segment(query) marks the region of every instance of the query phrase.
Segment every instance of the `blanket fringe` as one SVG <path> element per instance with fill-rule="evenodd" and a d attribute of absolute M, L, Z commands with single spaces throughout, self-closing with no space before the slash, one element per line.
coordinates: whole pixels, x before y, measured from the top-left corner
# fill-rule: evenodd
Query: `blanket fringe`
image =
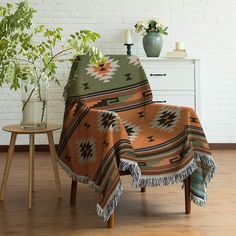
<path fill-rule="evenodd" d="M 57 157 L 57 161 L 62 169 L 74 180 L 81 183 L 86 184 L 88 184 L 90 181 L 88 177 L 87 176 L 83 176 L 77 175 L 66 165 L 65 166 L 64 162 L 61 161 L 59 157 Z"/>
<path fill-rule="evenodd" d="M 120 159 L 120 163 L 119 168 L 120 171 L 129 171 L 133 179 L 133 183 L 134 182 L 138 183 L 140 181 L 141 175 L 141 171 L 139 165 L 138 167 L 138 163 L 130 160 Z"/>
<path fill-rule="evenodd" d="M 209 172 L 205 179 L 204 183 L 206 187 L 209 182 L 211 181 L 215 174 L 216 166 L 214 162 L 212 157 L 198 152 L 194 152 L 194 158 L 188 165 L 185 169 L 176 174 L 172 176 L 163 176 L 159 177 L 153 176 L 142 176 L 140 168 L 136 162 L 129 160 L 121 159 L 120 162 L 119 170 L 124 171 L 130 171 L 133 178 L 132 185 L 134 187 L 154 187 L 172 184 L 182 182 L 195 171 L 198 167 L 196 162 L 201 162 L 211 167 Z M 103 208 L 98 204 L 97 204 L 96 210 L 98 215 L 104 218 L 104 221 L 107 221 L 113 212 L 115 208 L 119 203 L 123 190 L 121 182 L 117 186 L 107 203 Z M 99 192 L 99 187 L 94 182 L 90 181 L 88 177 L 82 176 L 77 175 L 71 171 L 69 167 L 64 164 L 58 157 L 57 160 L 60 165 L 68 174 L 72 179 L 81 183 L 88 184 L 95 192 Z M 191 200 L 196 204 L 200 206 L 204 206 L 207 200 L 207 195 L 204 196 L 204 199 L 197 197 L 191 193 Z"/>
<path fill-rule="evenodd" d="M 71 171 L 71 169 L 66 165 L 58 158 L 57 159 L 57 160 L 59 164 L 66 173 L 74 180 L 80 183 L 85 184 L 89 184 L 89 186 L 93 191 L 98 192 L 100 188 L 100 187 L 95 184 L 94 182 L 89 180 L 89 177 L 85 176 L 82 176 L 78 175 Z"/>
<path fill-rule="evenodd" d="M 194 155 L 194 159 L 197 161 L 199 161 L 211 167 L 211 168 L 208 174 L 205 179 L 205 185 L 207 188 L 208 183 L 212 180 L 215 174 L 216 170 L 216 165 L 214 161 L 213 160 L 212 156 L 208 156 L 199 152 L 195 152 Z"/>
<path fill-rule="evenodd" d="M 207 200 L 207 195 L 205 195 L 204 199 L 202 199 L 196 196 L 191 193 L 190 192 L 190 197 L 193 202 L 194 203 L 199 206 L 202 207 L 206 204 Z"/>
<path fill-rule="evenodd" d="M 139 182 L 133 182 L 133 186 L 136 187 L 154 187 L 168 185 L 178 183 L 183 181 L 189 176 L 197 169 L 197 165 L 195 161 L 196 160 L 194 160 L 190 162 L 190 163 L 185 169 L 178 173 L 174 175 L 170 176 L 158 176 L 160 177 L 152 176 L 141 176 Z"/>
<path fill-rule="evenodd" d="M 108 201 L 107 205 L 102 208 L 98 203 L 96 208 L 97 212 L 98 215 L 104 218 L 104 221 L 107 221 L 110 217 L 114 210 L 118 205 L 120 201 L 123 190 L 123 188 L 121 182 L 117 185 L 117 187 Z"/>
<path fill-rule="evenodd" d="M 194 159 L 190 162 L 186 168 L 176 174 L 172 176 L 163 176 L 159 177 L 153 176 L 141 176 L 139 180 L 140 181 L 133 181 L 133 186 L 136 187 L 154 187 L 172 184 L 178 183 L 183 181 L 195 171 L 198 167 L 197 162 L 201 162 L 211 167 L 211 168 L 208 174 L 205 179 L 205 183 L 206 187 L 207 185 L 215 175 L 216 166 L 214 162 L 212 157 L 201 153 L 195 152 L 194 155 Z"/>
<path fill-rule="evenodd" d="M 198 167 L 197 162 L 201 162 L 211 167 L 210 168 L 208 175 L 205 177 L 204 184 L 206 188 L 208 184 L 211 181 L 215 174 L 216 168 L 216 166 L 214 162 L 212 157 L 199 152 L 194 152 L 194 157 L 192 161 L 190 162 L 186 168 L 176 174 L 172 176 L 163 176 L 159 177 L 155 176 L 140 176 L 137 181 L 136 177 L 133 180 L 132 186 L 135 187 L 154 187 L 172 184 L 182 182 L 195 171 Z M 191 193 L 191 200 L 196 204 L 200 206 L 204 206 L 207 200 L 207 195 L 204 196 L 204 199 L 200 198 L 196 196 Z M 135 175 L 136 176 L 139 176 L 140 170 L 140 168 Z M 127 164 L 123 163 L 124 166 L 128 166 L 129 162 Z M 134 171 L 138 170 L 136 166 L 133 170 Z M 131 166 L 132 169 L 132 163 L 130 166 Z"/>
<path fill-rule="evenodd" d="M 108 201 L 107 205 L 102 208 L 101 207 L 98 203 L 96 209 L 98 215 L 104 218 L 104 222 L 105 220 L 106 222 L 114 211 L 115 207 L 118 206 L 123 190 L 123 188 L 121 182 L 117 185 L 117 187 Z M 60 160 L 58 156 L 57 160 L 59 164 L 68 175 L 74 180 L 81 183 L 85 184 L 89 184 L 89 187 L 92 188 L 93 191 L 98 192 L 100 188 L 100 187 L 95 184 L 94 182 L 90 181 L 88 177 L 82 176 L 77 175 L 71 171 L 71 169 Z"/>

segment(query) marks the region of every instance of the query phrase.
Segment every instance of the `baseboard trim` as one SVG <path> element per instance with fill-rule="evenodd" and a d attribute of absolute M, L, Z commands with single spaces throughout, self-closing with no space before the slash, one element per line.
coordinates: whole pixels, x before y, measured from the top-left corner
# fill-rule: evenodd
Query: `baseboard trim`
<path fill-rule="evenodd" d="M 232 150 L 236 149 L 236 143 L 210 143 L 209 145 L 211 150 L 230 150 L 234 149 Z"/>
<path fill-rule="evenodd" d="M 236 149 L 236 143 L 210 143 L 209 145 L 211 150 L 229 150 Z M 29 150 L 29 146 L 27 145 L 16 145 L 15 147 L 15 151 L 18 152 L 28 152 Z M 50 151 L 49 149 L 49 145 L 35 145 L 35 150 L 38 151 L 42 152 L 46 152 Z M 0 152 L 7 152 L 8 150 L 8 145 L 0 145 Z M 59 145 L 55 145 L 57 149 L 58 146 Z"/>
<path fill-rule="evenodd" d="M 28 152 L 29 150 L 29 145 L 15 145 L 15 152 Z M 43 152 L 47 152 L 50 151 L 49 146 L 50 145 L 35 145 L 35 151 Z M 7 145 L 0 145 L 0 152 L 6 152 L 8 151 L 8 147 L 10 146 Z M 55 145 L 57 149 L 57 147 L 59 145 Z"/>

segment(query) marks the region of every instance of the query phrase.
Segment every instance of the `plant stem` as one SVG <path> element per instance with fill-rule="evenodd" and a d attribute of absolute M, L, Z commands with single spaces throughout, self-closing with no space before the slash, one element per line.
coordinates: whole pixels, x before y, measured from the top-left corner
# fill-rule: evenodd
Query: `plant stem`
<path fill-rule="evenodd" d="M 42 73 L 39 76 L 38 74 L 33 60 L 32 62 L 28 62 L 31 63 L 33 66 L 33 68 L 35 72 L 35 74 L 37 78 L 36 84 L 37 84 L 39 91 L 39 98 L 41 102 L 43 102 L 42 112 L 41 119 L 41 123 L 43 120 L 44 115 L 45 111 L 46 104 L 45 100 L 44 102 L 41 96 L 40 85 L 39 81 L 40 81 Z M 64 52 L 71 50 L 73 48 L 69 48 L 65 49 L 57 53 L 53 56 L 51 58 L 47 64 L 44 68 L 45 69 L 41 72 L 45 72 L 47 68 L 48 65 L 58 56 Z M 26 106 L 33 94 L 35 90 L 35 88 L 33 88 L 29 96 L 24 104 L 23 105 L 22 110 L 23 112 Z"/>
<path fill-rule="evenodd" d="M 46 106 L 46 101 L 41 101 L 43 102 L 42 113 L 41 118 L 41 122 L 43 122 L 44 115 Z"/>
<path fill-rule="evenodd" d="M 22 111 L 24 111 L 24 110 L 32 95 L 35 90 L 35 88 L 33 88 L 29 96 L 24 104 L 23 103 Z"/>
<path fill-rule="evenodd" d="M 53 61 L 53 59 L 64 52 L 74 49 L 72 48 L 69 48 L 65 49 L 57 53 L 52 57 L 48 63 L 45 68 Z"/>
<path fill-rule="evenodd" d="M 24 59 L 15 58 L 11 60 L 22 61 L 32 64 L 33 64 L 33 63 L 25 59 Z"/>
<path fill-rule="evenodd" d="M 32 96 L 34 91 L 35 91 L 35 88 L 33 88 L 29 96 L 24 104 L 22 108 L 22 110 L 23 112 L 27 104 Z M 30 61 L 28 62 L 34 65 L 33 68 L 35 72 L 35 74 L 37 78 L 37 85 L 41 77 L 41 75 L 39 76 L 36 69 L 34 62 L 35 61 L 30 62 Z M 40 96 L 40 100 L 42 100 L 41 95 Z M 39 87 L 39 91 L 40 89 L 40 85 L 38 85 Z"/>

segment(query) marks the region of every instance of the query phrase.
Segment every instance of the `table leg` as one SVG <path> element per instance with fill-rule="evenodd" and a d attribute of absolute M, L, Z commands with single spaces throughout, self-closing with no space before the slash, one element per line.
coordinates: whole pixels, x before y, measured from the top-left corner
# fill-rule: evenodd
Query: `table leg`
<path fill-rule="evenodd" d="M 57 166 L 56 156 L 57 156 L 54 143 L 53 139 L 53 135 L 52 132 L 47 132 L 48 139 L 50 150 L 51 157 L 53 168 L 54 175 L 56 184 L 56 186 L 58 194 L 58 198 L 61 198 L 61 189 L 60 178 Z"/>
<path fill-rule="evenodd" d="M 34 143 L 34 134 L 32 134 L 34 133 L 30 134 L 30 145 L 29 162 L 29 170 L 28 183 L 29 187 L 28 192 L 28 208 L 31 208 L 32 206 L 32 199 L 33 183 L 34 179 L 33 176 L 34 170 L 33 172 L 34 166 L 33 167 L 34 163 L 35 148 Z"/>
<path fill-rule="evenodd" d="M 10 146 L 9 144 L 8 155 L 6 161 L 4 173 L 2 183 L 0 194 L 0 200 L 4 200 L 4 197 L 6 189 L 7 182 L 9 174 L 9 172 L 11 164 L 14 151 L 15 144 L 16 140 L 17 134 L 13 132 L 11 135 Z"/>
<path fill-rule="evenodd" d="M 34 140 L 33 145 L 32 160 L 32 192 L 36 191 L 35 190 L 35 140 L 34 138 L 33 142 Z"/>

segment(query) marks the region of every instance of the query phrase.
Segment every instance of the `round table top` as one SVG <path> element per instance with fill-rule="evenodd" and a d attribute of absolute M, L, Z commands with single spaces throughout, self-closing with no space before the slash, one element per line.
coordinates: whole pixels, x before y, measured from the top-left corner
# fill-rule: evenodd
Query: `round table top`
<path fill-rule="evenodd" d="M 25 134 L 38 133 L 44 133 L 51 132 L 56 130 L 61 129 L 62 126 L 57 124 L 49 123 L 46 128 L 20 128 L 22 127 L 18 124 L 15 124 L 9 125 L 2 127 L 2 130 L 9 132 L 21 134 Z"/>

